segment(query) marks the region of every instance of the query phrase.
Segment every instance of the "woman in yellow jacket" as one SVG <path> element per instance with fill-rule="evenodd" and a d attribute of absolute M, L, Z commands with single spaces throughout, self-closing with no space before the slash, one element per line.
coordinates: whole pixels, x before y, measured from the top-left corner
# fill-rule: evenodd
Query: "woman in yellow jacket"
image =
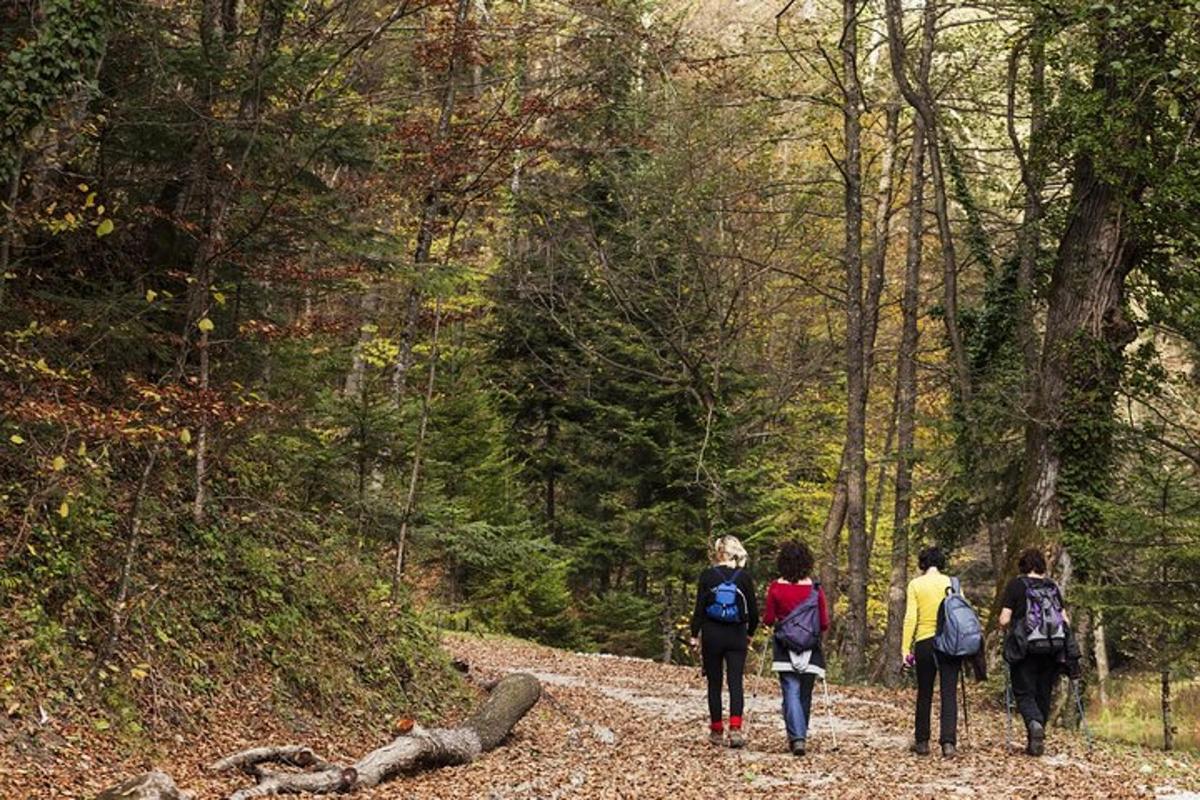
<path fill-rule="evenodd" d="M 912 751 L 919 755 L 928 755 L 930 750 L 932 699 L 935 677 L 940 677 L 940 742 L 943 757 L 953 757 L 956 752 L 957 699 L 956 688 L 962 659 L 935 652 L 934 643 L 939 609 L 951 584 L 950 578 L 942 572 L 946 564 L 945 555 L 935 546 L 921 550 L 917 563 L 922 574 L 908 583 L 901 656 L 906 667 L 915 667 L 917 679 L 917 694 L 915 724 L 915 740 Z"/>

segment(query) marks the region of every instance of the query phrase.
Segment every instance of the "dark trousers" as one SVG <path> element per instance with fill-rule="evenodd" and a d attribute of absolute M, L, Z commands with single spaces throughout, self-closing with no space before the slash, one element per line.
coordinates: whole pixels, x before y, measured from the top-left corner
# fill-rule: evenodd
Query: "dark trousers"
<path fill-rule="evenodd" d="M 1023 659 L 1010 665 L 1012 688 L 1016 704 L 1027 726 L 1035 720 L 1045 726 L 1050 715 L 1052 690 L 1058 677 L 1058 664 L 1054 655 L 1028 655 Z"/>
<path fill-rule="evenodd" d="M 931 734 L 932 697 L 935 679 L 940 677 L 940 728 L 939 743 L 956 744 L 957 706 L 957 685 L 962 659 L 934 653 L 933 638 L 916 642 L 914 649 L 916 678 L 918 684 L 915 723 L 915 739 L 918 743 L 930 741 Z"/>
<path fill-rule="evenodd" d="M 743 716 L 744 706 L 744 696 L 743 679 L 748 645 L 745 625 L 705 624 L 701 635 L 701 658 L 706 679 L 710 720 L 714 723 L 722 722 L 722 686 L 725 672 L 728 677 L 728 686 L 730 698 L 730 718 L 739 718 Z"/>

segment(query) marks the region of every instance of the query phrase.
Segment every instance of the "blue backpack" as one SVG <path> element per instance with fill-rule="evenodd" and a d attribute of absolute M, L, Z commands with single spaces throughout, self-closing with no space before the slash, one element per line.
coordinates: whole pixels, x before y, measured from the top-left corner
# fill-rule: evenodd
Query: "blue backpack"
<path fill-rule="evenodd" d="M 966 657 L 976 655 L 982 648 L 982 629 L 978 616 L 962 593 L 959 578 L 951 578 L 951 586 L 946 589 L 946 596 L 939 607 L 937 631 L 934 638 L 934 648 L 937 652 L 954 657 Z"/>
<path fill-rule="evenodd" d="M 820 641 L 819 583 L 814 581 L 809 595 L 776 625 L 774 636 L 781 645 L 791 652 L 802 653 L 813 649 Z"/>
<path fill-rule="evenodd" d="M 708 617 L 715 621 L 727 623 L 737 623 L 743 621 L 743 608 L 745 604 L 745 599 L 743 593 L 735 583 L 742 570 L 736 569 L 732 574 L 711 590 L 713 601 L 707 606 L 706 611 Z"/>

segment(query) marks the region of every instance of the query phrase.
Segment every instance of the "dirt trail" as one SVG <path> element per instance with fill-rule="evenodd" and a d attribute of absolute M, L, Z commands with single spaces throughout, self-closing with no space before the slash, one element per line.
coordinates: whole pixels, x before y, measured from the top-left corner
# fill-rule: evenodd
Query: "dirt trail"
<path fill-rule="evenodd" d="M 455 637 L 447 642 L 450 649 L 485 676 L 526 669 L 541 677 L 549 696 L 518 729 L 511 746 L 482 763 L 420 777 L 405 784 L 412 796 L 448 798 L 766 798 L 1033 797 L 1052 798 L 1167 797 L 1170 786 L 1200 789 L 1200 777 L 1194 771 L 1173 780 L 1163 775 L 1156 761 L 1147 776 L 1135 751 L 1095 747 L 1090 755 L 1081 739 L 1054 732 L 1045 758 L 1036 761 L 1021 754 L 1004 755 L 1004 714 L 983 707 L 976 688 L 969 737 L 960 732 L 961 756 L 957 759 L 919 758 L 908 753 L 911 699 L 888 690 L 830 687 L 831 715 L 818 687 L 808 755 L 798 759 L 784 752 L 786 739 L 778 708 L 778 690 L 773 677 L 751 682 L 748 688 L 749 747 L 739 751 L 711 747 L 704 739 L 706 720 L 703 681 L 695 669 L 602 655 L 571 654 L 508 640 Z M 401 797 L 384 790 L 377 797 Z"/>
<path fill-rule="evenodd" d="M 697 670 L 626 658 L 568 653 L 509 639 L 450 636 L 445 645 L 484 679 L 522 670 L 537 674 L 546 689 L 544 698 L 517 727 L 508 743 L 472 764 L 411 776 L 353 796 L 375 800 L 535 800 L 632 798 L 686 800 L 729 798 L 1014 798 L 1089 798 L 1140 797 L 1200 800 L 1200 772 L 1195 763 L 1134 749 L 1097 746 L 1090 754 L 1081 738 L 1053 731 L 1046 757 L 1037 761 L 1020 754 L 1005 755 L 1003 713 L 982 707 L 982 690 L 973 688 L 969 737 L 960 730 L 960 757 L 952 761 L 908 754 L 911 697 L 880 689 L 830 687 L 831 714 L 818 688 L 807 757 L 787 755 L 774 678 L 751 681 L 748 690 L 748 747 L 743 750 L 718 749 L 707 744 L 704 684 Z M 251 744 L 303 742 L 332 758 L 349 760 L 388 738 L 380 720 L 364 714 L 361 726 L 287 725 L 248 698 L 262 695 L 245 686 L 246 698 L 209 718 L 222 724 L 160 744 L 153 762 L 100 751 L 95 739 L 63 749 L 53 760 L 16 757 L 0 760 L 0 798 L 92 797 L 96 789 L 154 765 L 163 768 L 200 798 L 221 798 L 245 783 L 236 776 L 211 776 L 200 771 L 203 763 Z"/>

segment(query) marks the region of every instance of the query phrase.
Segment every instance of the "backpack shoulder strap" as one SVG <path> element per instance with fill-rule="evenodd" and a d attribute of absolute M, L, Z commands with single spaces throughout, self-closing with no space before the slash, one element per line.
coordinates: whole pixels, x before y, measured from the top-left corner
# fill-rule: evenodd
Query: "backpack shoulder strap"
<path fill-rule="evenodd" d="M 946 595 L 955 594 L 961 594 L 961 585 L 958 577 L 950 577 L 950 584 L 946 590 Z"/>

